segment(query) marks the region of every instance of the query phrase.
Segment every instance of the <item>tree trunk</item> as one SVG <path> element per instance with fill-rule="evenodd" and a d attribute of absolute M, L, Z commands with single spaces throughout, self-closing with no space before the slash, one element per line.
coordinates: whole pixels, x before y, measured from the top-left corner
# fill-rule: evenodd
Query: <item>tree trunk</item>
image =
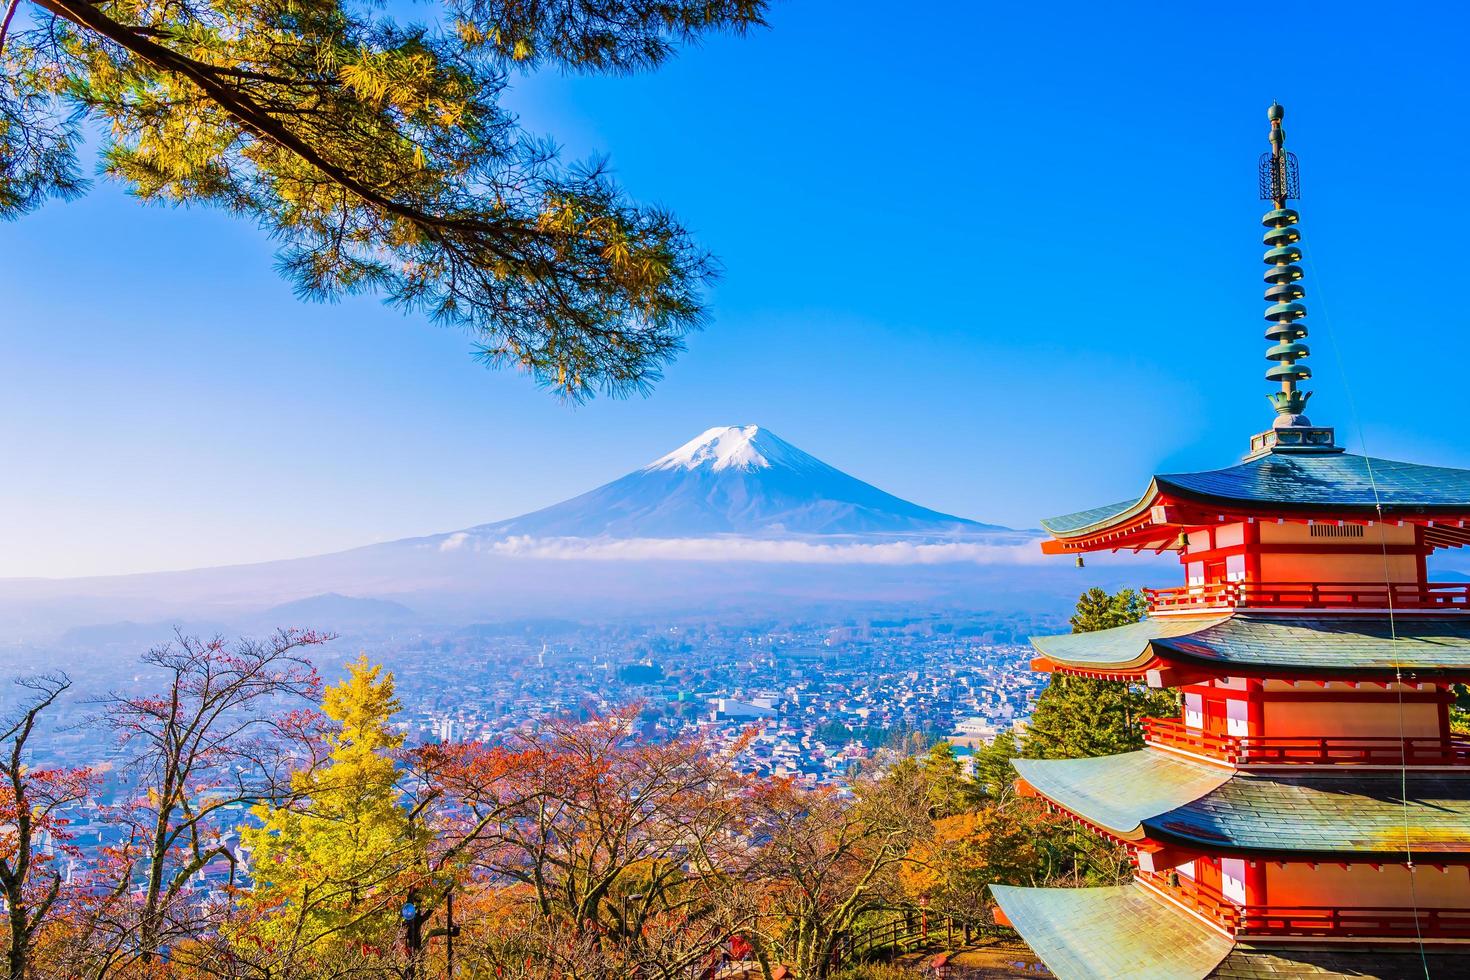
<path fill-rule="evenodd" d="M 26 914 L 23 902 L 14 901 L 14 896 L 10 895 L 7 890 L 6 898 L 9 909 L 10 948 L 7 952 L 7 980 L 26 980 L 28 944 L 26 933 Z"/>

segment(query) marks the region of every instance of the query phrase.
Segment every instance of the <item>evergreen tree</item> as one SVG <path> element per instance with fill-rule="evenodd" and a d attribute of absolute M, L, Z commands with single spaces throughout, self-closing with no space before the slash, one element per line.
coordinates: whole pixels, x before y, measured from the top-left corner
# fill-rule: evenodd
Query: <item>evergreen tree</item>
<path fill-rule="evenodd" d="M 325 692 L 323 711 L 336 727 L 323 737 L 329 754 L 324 765 L 294 774 L 292 789 L 297 802 L 281 807 L 257 807 L 254 813 L 260 826 L 242 829 L 245 846 L 251 850 L 255 889 L 246 905 L 244 932 L 250 948 L 264 948 L 267 958 L 321 957 L 337 941 L 390 944 L 398 927 L 399 913 L 424 865 L 427 836 L 422 826 L 413 822 L 401 802 L 393 753 L 405 738 L 390 727 L 390 718 L 402 707 L 395 697 L 393 677 L 363 657 L 348 665 L 348 678 Z"/>
<path fill-rule="evenodd" d="M 988 798 L 996 799 L 1004 797 L 1018 776 L 1011 760 L 1020 754 L 1014 730 L 1006 729 L 995 736 L 993 740 L 976 753 L 974 780 L 980 792 Z"/>
<path fill-rule="evenodd" d="M 767 0 L 445 0 L 416 24 L 396 20 L 397 7 L 363 0 L 169 0 L 8 0 L 0 26 L 0 218 L 13 218 L 86 189 L 77 151 L 85 141 L 96 141 L 103 172 L 146 202 L 221 207 L 262 228 L 280 243 L 278 266 L 304 298 L 329 299 L 360 292 L 379 292 L 396 305 L 469 330 L 484 360 L 518 367 L 570 397 L 643 389 L 704 317 L 702 289 L 715 265 L 669 212 L 629 201 L 600 162 L 568 167 L 551 142 L 526 133 L 500 99 L 517 72 L 543 67 L 590 74 L 621 74 L 657 67 L 681 44 L 721 30 L 741 32 L 761 23 Z"/>
<path fill-rule="evenodd" d="M 1068 758 L 1114 754 L 1143 748 L 1142 718 L 1149 715 L 1168 714 L 1177 709 L 1177 697 L 1171 692 L 1158 692 L 1121 682 L 1054 674 L 1050 683 L 1039 699 L 1022 743 L 1022 755 L 1029 758 Z M 1112 595 L 1096 586 L 1080 596 L 1071 623 L 1074 633 L 1108 629 L 1142 620 L 1146 608 L 1140 596 L 1129 588 Z"/>
<path fill-rule="evenodd" d="M 1069 620 L 1073 633 L 1098 631 L 1137 622 L 1142 619 L 1146 611 L 1146 606 L 1142 596 L 1132 589 L 1124 589 L 1112 595 L 1100 587 L 1093 587 L 1079 596 L 1073 616 Z"/>
<path fill-rule="evenodd" d="M 962 765 L 954 752 L 952 742 L 941 740 L 934 743 L 918 762 L 919 769 L 926 783 L 931 816 L 937 819 L 952 816 L 968 809 L 978 801 L 979 794 L 975 783 L 966 779 Z"/>

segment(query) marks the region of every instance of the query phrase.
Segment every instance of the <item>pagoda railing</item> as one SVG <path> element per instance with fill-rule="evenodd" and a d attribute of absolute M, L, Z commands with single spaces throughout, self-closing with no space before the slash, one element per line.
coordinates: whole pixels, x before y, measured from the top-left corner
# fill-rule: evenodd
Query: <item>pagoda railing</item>
<path fill-rule="evenodd" d="M 1134 877 L 1213 920 L 1228 931 L 1235 932 L 1239 926 L 1242 907 L 1225 898 L 1220 892 L 1176 871 L 1154 872 L 1135 869 Z"/>
<path fill-rule="evenodd" d="M 1262 937 L 1312 937 L 1357 936 L 1380 938 L 1410 938 L 1437 939 L 1470 938 L 1470 908 L 1334 907 L 1248 906 L 1242 909 L 1237 934 Z"/>
<path fill-rule="evenodd" d="M 1470 908 L 1412 908 L 1381 906 L 1333 907 L 1329 906 L 1245 905 L 1234 903 L 1215 889 L 1176 872 L 1150 872 L 1137 870 L 1135 878 L 1218 923 L 1224 929 L 1238 936 L 1267 937 L 1338 937 L 1451 939 L 1470 938 Z"/>
<path fill-rule="evenodd" d="M 1214 609 L 1257 608 L 1324 609 L 1343 611 L 1393 609 L 1397 610 L 1470 611 L 1470 583 L 1284 583 L 1228 581 L 1161 589 L 1144 589 L 1149 611 L 1153 613 L 1187 612 Z"/>
<path fill-rule="evenodd" d="M 1399 766 L 1470 766 L 1470 740 L 1455 738 L 1374 736 L 1235 736 L 1211 732 L 1189 726 L 1176 719 L 1144 718 L 1145 739 L 1149 744 L 1216 759 L 1236 765 L 1316 765 L 1333 764 Z"/>

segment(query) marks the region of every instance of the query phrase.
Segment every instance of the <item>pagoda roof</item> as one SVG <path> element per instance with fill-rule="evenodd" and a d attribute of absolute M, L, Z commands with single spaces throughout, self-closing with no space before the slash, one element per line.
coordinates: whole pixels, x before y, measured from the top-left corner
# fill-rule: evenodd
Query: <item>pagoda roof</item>
<path fill-rule="evenodd" d="M 1465 954 L 1461 951 L 1384 948 L 1380 946 L 1296 948 L 1238 942 L 1136 883 L 1120 886 L 1081 888 L 1034 888 L 992 884 L 991 891 L 1010 923 L 1053 973 L 1061 979 L 1166 978 L 1170 980 L 1328 980 L 1332 978 L 1384 978 L 1410 977 L 1459 975 Z"/>
<path fill-rule="evenodd" d="M 1170 812 L 1194 802 L 1230 780 L 1234 773 L 1221 767 L 1186 764 L 1160 751 L 1146 750 L 1110 756 L 1051 760 L 1014 759 L 1017 772 L 1036 792 L 1119 838 L 1135 840 L 1147 835 L 1142 823 L 1151 817 Z"/>
<path fill-rule="evenodd" d="M 1155 475 L 1142 496 L 1041 521 L 1043 527 L 1059 539 L 1084 538 L 1141 520 L 1161 500 L 1207 505 L 1229 511 L 1268 515 L 1359 513 L 1368 519 L 1383 515 L 1443 516 L 1470 514 L 1470 470 L 1433 466 L 1334 452 L 1312 453 L 1267 452 L 1228 468 L 1192 473 Z"/>
<path fill-rule="evenodd" d="M 1155 748 L 1111 756 L 1062 760 L 1015 760 L 1017 772 L 1033 789 L 1057 805 L 1121 839 L 1172 843 L 1212 853 L 1251 853 L 1340 860 L 1350 855 L 1360 859 L 1402 860 L 1408 850 L 1419 856 L 1470 858 L 1470 777 L 1432 773 L 1365 774 L 1322 771 L 1287 775 L 1232 772 L 1187 760 Z"/>
<path fill-rule="evenodd" d="M 1142 675 L 1149 668 L 1163 662 L 1248 674 L 1270 669 L 1312 674 L 1382 673 L 1402 669 L 1419 672 L 1470 673 L 1470 616 L 1398 616 L 1350 614 L 1292 615 L 1237 613 L 1224 616 L 1170 616 L 1146 618 L 1136 623 L 1099 631 L 1032 637 L 1031 642 L 1053 668 L 1081 672 Z"/>
<path fill-rule="evenodd" d="M 1231 952 L 1233 940 L 1135 883 L 1121 886 L 1085 888 L 1030 888 L 992 884 L 991 891 L 1009 921 L 1053 973 L 1063 980 L 1129 977 L 1139 980 L 1201 980 Z"/>

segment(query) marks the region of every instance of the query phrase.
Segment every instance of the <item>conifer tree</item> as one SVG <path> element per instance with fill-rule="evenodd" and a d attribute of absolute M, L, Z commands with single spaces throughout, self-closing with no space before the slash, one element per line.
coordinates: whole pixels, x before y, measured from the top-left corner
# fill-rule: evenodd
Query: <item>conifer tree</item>
<path fill-rule="evenodd" d="M 1014 731 L 1007 729 L 999 733 L 976 753 L 974 780 L 979 792 L 987 798 L 996 799 L 1004 797 L 1013 784 L 1018 775 L 1011 761 L 1019 752 Z"/>
<path fill-rule="evenodd" d="M 629 73 L 658 66 L 682 43 L 719 30 L 741 32 L 761 23 L 767 0 L 447 0 L 416 23 L 401 22 L 372 0 L 0 0 L 0 217 L 17 218 L 52 198 L 76 196 L 87 186 L 79 156 L 84 130 L 100 151 L 101 171 L 146 202 L 220 207 L 258 225 L 280 243 L 278 266 L 302 297 L 328 299 L 366 291 L 470 332 L 487 362 L 517 366 L 572 398 L 644 388 L 704 316 L 702 288 L 715 266 L 671 213 L 628 200 L 600 161 L 573 167 L 559 161 L 554 144 L 527 133 L 499 100 L 516 73 L 540 67 L 595 74 Z"/>
<path fill-rule="evenodd" d="M 1041 694 L 1023 740 L 1022 756 L 1033 758 L 1068 758 L 1114 754 L 1143 748 L 1142 717 L 1168 712 L 1172 705 L 1170 694 L 1139 689 L 1127 683 L 1054 674 L 1048 688 Z M 1080 595 L 1071 622 L 1074 632 L 1092 632 L 1141 621 L 1145 610 L 1142 599 L 1134 590 L 1124 589 L 1114 595 L 1095 587 Z"/>
<path fill-rule="evenodd" d="M 956 755 L 952 743 L 946 740 L 939 740 L 919 759 L 919 768 L 926 783 L 931 817 L 936 819 L 953 816 L 966 810 L 978 802 L 979 795 L 975 784 L 965 778 L 963 767 Z"/>
<path fill-rule="evenodd" d="M 243 829 L 244 844 L 251 850 L 254 885 L 237 943 L 267 959 L 296 965 L 326 956 L 339 941 L 388 947 L 393 943 L 402 908 L 424 866 L 428 834 L 412 820 L 401 799 L 393 752 L 402 746 L 404 736 L 391 728 L 390 719 L 401 707 L 394 694 L 393 676 L 362 657 L 348 665 L 348 677 L 325 692 L 323 712 L 335 727 L 323 737 L 329 754 L 323 765 L 297 772 L 292 780 L 296 802 L 284 807 L 258 807 L 254 814 L 260 825 Z"/>

